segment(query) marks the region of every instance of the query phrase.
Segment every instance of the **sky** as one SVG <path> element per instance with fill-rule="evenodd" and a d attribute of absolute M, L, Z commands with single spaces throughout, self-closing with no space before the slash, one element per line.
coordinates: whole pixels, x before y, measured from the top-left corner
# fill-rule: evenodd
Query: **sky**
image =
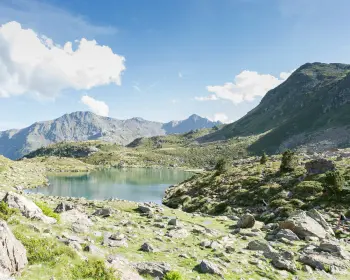
<path fill-rule="evenodd" d="M 183 119 L 194 113 L 215 120 L 230 122 L 237 120 L 259 104 L 266 92 L 282 83 L 296 69 L 306 62 L 329 62 L 350 63 L 350 23 L 348 16 L 350 1 L 344 0 L 137 0 L 83 0 L 0 0 L 0 130 L 24 127 L 38 121 L 54 119 L 66 113 L 88 110 L 100 115 L 121 119 L 135 117 L 164 122 Z"/>

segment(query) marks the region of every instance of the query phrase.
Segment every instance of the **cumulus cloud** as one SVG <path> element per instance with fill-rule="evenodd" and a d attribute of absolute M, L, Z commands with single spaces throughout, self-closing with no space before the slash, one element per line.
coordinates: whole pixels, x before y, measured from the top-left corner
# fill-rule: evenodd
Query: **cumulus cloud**
<path fill-rule="evenodd" d="M 81 102 L 87 106 L 88 106 L 91 111 L 96 114 L 99 115 L 107 117 L 109 113 L 109 107 L 105 102 L 97 100 L 87 95 L 86 95 L 81 98 Z"/>
<path fill-rule="evenodd" d="M 281 84 L 283 82 L 290 76 L 292 72 L 283 72 L 277 77 L 267 74 L 259 74 L 258 72 L 245 70 L 236 76 L 233 83 L 231 82 L 226 83 L 223 85 L 211 86 L 207 86 L 207 90 L 212 94 L 208 96 L 204 97 L 195 97 L 196 100 L 200 101 L 219 100 L 217 99 L 229 100 L 236 104 L 246 101 L 253 101 L 257 97 L 262 97 L 270 90 Z"/>
<path fill-rule="evenodd" d="M 9 97 L 14 95 L 33 94 L 38 97 L 51 98 L 55 98 L 61 91 L 66 89 L 87 90 L 97 86 L 105 85 L 113 83 L 120 86 L 122 73 L 125 69 L 125 58 L 112 52 L 112 49 L 107 46 L 98 45 L 94 39 L 90 41 L 83 38 L 74 42 L 67 42 L 62 46 L 55 44 L 53 40 L 44 36 L 38 34 L 31 29 L 25 29 L 17 22 L 10 22 L 0 26 L 0 97 Z"/>
<path fill-rule="evenodd" d="M 219 121 L 223 123 L 230 123 L 233 121 L 231 120 L 230 120 L 228 116 L 224 113 L 215 113 L 213 117 L 208 117 L 206 118 L 212 121 Z"/>

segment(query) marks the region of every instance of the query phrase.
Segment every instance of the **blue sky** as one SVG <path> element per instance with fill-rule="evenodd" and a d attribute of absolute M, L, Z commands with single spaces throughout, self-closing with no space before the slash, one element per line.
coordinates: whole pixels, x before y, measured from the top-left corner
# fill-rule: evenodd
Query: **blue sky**
<path fill-rule="evenodd" d="M 227 121 L 237 120 L 257 105 L 265 93 L 285 80 L 291 72 L 306 62 L 335 62 L 350 63 L 350 45 L 348 12 L 350 8 L 350 1 L 344 0 L 182 0 L 106 0 L 102 1 L 88 0 L 18 0 L 12 1 L 0 0 L 0 102 L 0 130 L 15 127 L 22 127 L 41 120 L 53 119 L 65 113 L 83 110 L 91 110 L 103 115 L 122 119 L 136 116 L 155 121 L 166 121 L 185 118 L 194 113 L 207 117 Z M 97 47 L 86 48 L 83 59 L 70 60 L 70 56 L 62 53 L 65 42 L 73 42 L 72 53 L 76 50 L 83 37 L 89 42 L 95 39 Z M 59 57 L 54 50 L 42 51 L 41 46 L 29 43 L 34 36 L 52 39 L 54 46 L 62 49 Z M 18 36 L 14 39 L 4 35 L 14 33 L 10 27 L 18 30 Z M 102 53 L 102 46 L 108 46 L 109 51 Z M 57 68 L 68 74 L 63 78 Z M 21 25 L 9 25 L 14 21 Z M 45 48 L 51 48 L 47 40 Z"/>

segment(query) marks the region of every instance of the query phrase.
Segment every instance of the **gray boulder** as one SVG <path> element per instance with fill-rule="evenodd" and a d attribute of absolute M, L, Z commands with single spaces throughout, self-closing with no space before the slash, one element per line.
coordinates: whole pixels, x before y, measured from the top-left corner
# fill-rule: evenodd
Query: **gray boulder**
<path fill-rule="evenodd" d="M 25 197 L 13 192 L 8 192 L 4 198 L 3 202 L 7 203 L 10 208 L 14 208 L 19 209 L 23 216 L 27 217 L 27 218 L 40 220 L 45 223 L 48 224 L 53 224 L 57 222 L 56 219 L 47 216 L 43 214 L 42 210 L 32 201 L 28 199 Z"/>
<path fill-rule="evenodd" d="M 282 229 L 276 234 L 276 238 L 279 239 L 284 238 L 291 241 L 295 241 L 300 240 L 298 236 L 292 231 L 289 229 Z"/>
<path fill-rule="evenodd" d="M 60 202 L 56 207 L 54 211 L 54 212 L 59 213 L 60 213 L 71 210 L 74 208 L 73 205 L 65 202 Z"/>
<path fill-rule="evenodd" d="M 274 252 L 274 250 L 270 244 L 269 246 L 269 243 L 263 240 L 254 240 L 250 242 L 249 241 L 247 248 L 247 249 L 257 251 L 263 251 L 265 253 L 269 253 Z"/>
<path fill-rule="evenodd" d="M 108 208 L 100 208 L 102 209 L 97 209 L 93 214 L 93 215 L 100 216 L 104 218 L 111 216 L 113 214 L 113 210 Z"/>
<path fill-rule="evenodd" d="M 144 278 L 139 275 L 133 268 L 129 262 L 128 260 L 121 256 L 117 255 L 112 255 L 107 258 L 107 259 L 109 266 L 116 270 L 117 273 L 120 278 L 120 280 L 143 280 Z"/>
<path fill-rule="evenodd" d="M 323 239 L 329 237 L 333 231 L 330 231 L 330 228 L 326 222 L 319 220 L 323 223 L 321 225 L 316 219 L 322 217 L 315 209 L 313 212 L 297 211 L 292 214 L 288 219 L 279 223 L 279 227 L 282 229 L 288 229 L 295 233 L 298 237 L 304 239 L 309 236 L 314 236 Z M 314 214 L 317 212 L 319 214 Z"/>
<path fill-rule="evenodd" d="M 254 227 L 255 223 L 255 219 L 253 215 L 249 214 L 246 214 L 242 216 L 237 223 L 237 227 L 240 228 L 250 228 Z"/>
<path fill-rule="evenodd" d="M 140 250 L 144 252 L 155 252 L 159 251 L 151 244 L 146 242 L 143 245 L 142 243 Z"/>
<path fill-rule="evenodd" d="M 17 240 L 11 231 L 8 227 L 6 221 L 0 221 L 0 274 L 7 276 L 20 272 L 26 266 L 28 262 L 26 254 L 26 250 L 20 241 Z"/>
<path fill-rule="evenodd" d="M 165 274 L 171 271 L 171 267 L 168 263 L 162 262 L 141 262 L 139 263 L 135 263 L 133 266 L 139 274 L 144 275 L 149 275 L 153 277 L 159 277 L 161 280 L 165 275 Z"/>
<path fill-rule="evenodd" d="M 199 271 L 202 273 L 215 274 L 221 276 L 222 276 L 222 269 L 217 265 L 207 260 L 202 260 L 200 264 L 199 265 Z"/>

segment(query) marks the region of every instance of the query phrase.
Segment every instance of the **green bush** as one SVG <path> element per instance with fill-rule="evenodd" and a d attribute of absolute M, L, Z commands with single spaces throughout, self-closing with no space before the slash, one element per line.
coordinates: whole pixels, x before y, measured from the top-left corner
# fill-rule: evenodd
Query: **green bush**
<path fill-rule="evenodd" d="M 290 151 L 291 150 L 287 150 L 283 153 L 280 167 L 280 171 L 283 172 L 290 172 L 294 171 L 297 165 L 297 158 L 294 152 Z"/>
<path fill-rule="evenodd" d="M 323 191 L 323 187 L 321 183 L 316 181 L 303 181 L 296 186 L 294 191 L 297 196 L 300 197 L 305 198 L 303 197 L 315 196 L 319 194 Z"/>
<path fill-rule="evenodd" d="M 79 263 L 72 268 L 72 273 L 73 279 L 88 279 L 109 280 L 116 280 L 113 269 L 109 268 L 106 267 L 105 262 L 101 259 L 89 259 L 88 261 Z"/>
<path fill-rule="evenodd" d="M 229 162 L 224 158 L 222 158 L 218 160 L 216 164 L 215 169 L 219 175 L 220 174 L 227 172 L 229 167 Z"/>
<path fill-rule="evenodd" d="M 342 174 L 338 171 L 329 171 L 326 173 L 325 180 L 326 184 L 331 187 L 331 190 L 335 192 L 341 192 L 345 183 L 345 180 Z"/>
<path fill-rule="evenodd" d="M 264 152 L 260 159 L 260 164 L 262 164 L 262 165 L 267 163 L 268 158 L 267 157 L 266 153 Z"/>
<path fill-rule="evenodd" d="M 58 257 L 63 256 L 68 256 L 72 258 L 76 257 L 76 254 L 73 249 L 60 243 L 56 239 L 52 238 L 31 237 L 24 234 L 21 230 L 17 228 L 13 233 L 18 240 L 23 244 L 27 251 L 27 256 L 29 264 L 35 264 L 55 262 Z"/>
<path fill-rule="evenodd" d="M 60 216 L 59 214 L 54 212 L 52 208 L 49 207 L 46 203 L 38 201 L 35 202 L 35 203 L 43 212 L 46 216 L 54 218 L 59 222 L 60 220 Z"/>
<path fill-rule="evenodd" d="M 1 201 L 0 204 L 0 219 L 7 221 L 11 216 L 19 212 L 18 209 L 9 208 L 7 204 L 3 201 Z"/>
<path fill-rule="evenodd" d="M 173 271 L 168 272 L 165 276 L 164 279 L 165 280 L 182 280 L 183 278 L 179 272 Z"/>
<path fill-rule="evenodd" d="M 285 205 L 288 203 L 285 199 L 276 199 L 272 201 L 269 204 L 269 206 L 273 208 L 277 208 Z"/>

